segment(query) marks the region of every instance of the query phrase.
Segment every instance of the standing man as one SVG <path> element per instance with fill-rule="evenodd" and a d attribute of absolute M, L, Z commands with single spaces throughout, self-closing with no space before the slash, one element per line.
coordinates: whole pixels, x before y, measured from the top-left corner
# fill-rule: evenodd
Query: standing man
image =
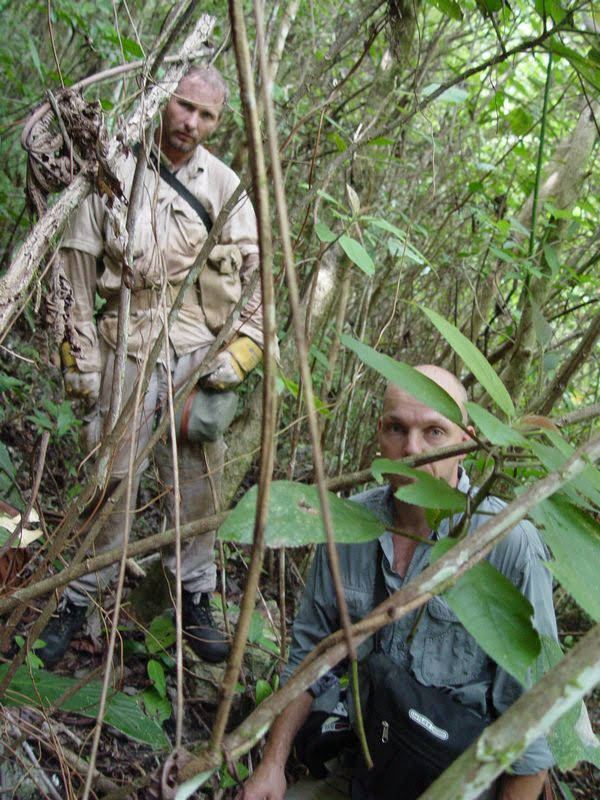
<path fill-rule="evenodd" d="M 501 715 L 524 689 L 484 653 L 439 595 L 429 601 L 416 627 L 417 610 L 382 629 L 381 650 L 394 662 L 409 671 L 419 684 L 438 688 L 482 717 Z M 382 581 L 388 596 L 420 574 L 429 564 L 430 546 L 388 531 L 377 540 L 362 544 L 338 545 L 341 577 L 352 622 L 361 619 L 375 607 L 376 583 Z M 308 716 L 314 700 L 335 687 L 336 677 L 330 672 L 294 700 L 275 721 L 266 744 L 263 759 L 238 796 L 238 800 L 280 800 L 284 797 L 315 800 L 349 797 L 349 790 L 329 787 L 324 781 L 296 784 L 286 796 L 285 765 L 296 734 Z M 399 459 L 469 440 L 469 435 L 462 428 L 420 402 L 396 385 L 389 384 L 384 394 L 382 415 L 378 423 L 378 445 L 383 458 Z M 537 532 L 529 522 L 522 521 L 490 552 L 489 561 L 518 587 L 534 607 L 534 625 L 539 632 L 556 637 L 551 576 L 540 560 L 548 556 Z M 284 684 L 307 654 L 326 636 L 340 628 L 339 614 L 325 546 L 320 545 L 316 553 L 293 630 L 289 661 L 281 677 Z M 389 525 L 434 541 L 447 535 L 455 520 L 444 520 L 437 531 L 431 531 L 423 508 L 400 501 L 393 493 L 409 479 L 393 474 L 388 485 L 364 492 L 354 499 Z M 554 762 L 544 739 L 532 744 L 512 766 L 513 775 L 505 774 L 485 796 L 486 800 L 536 800 L 542 790 L 547 768 Z M 450 457 L 419 468 L 465 493 L 470 491 L 469 479 L 460 465 L 462 457 Z M 416 368 L 443 388 L 458 404 L 466 421 L 465 390 L 454 375 L 436 366 L 426 365 Z M 483 502 L 469 523 L 471 532 L 503 508 L 503 502 L 491 496 Z M 399 799 L 408 788 L 406 777 L 408 763 L 397 763 L 397 789 Z M 352 798 L 376 798 L 378 794 L 360 792 L 354 784 Z M 369 642 L 359 650 L 359 659 L 367 655 Z"/>
<path fill-rule="evenodd" d="M 141 378 L 142 363 L 163 327 L 163 296 L 169 310 L 201 249 L 214 220 L 240 182 L 237 175 L 201 145 L 218 128 L 228 96 L 227 84 L 213 67 L 191 67 L 164 108 L 152 147 L 152 157 L 145 174 L 142 198 L 135 227 L 127 362 L 124 375 L 123 406 Z M 67 394 L 84 399 L 90 412 L 85 418 L 84 437 L 90 450 L 99 443 L 110 407 L 117 336 L 119 295 L 125 246 L 115 231 L 103 199 L 92 193 L 76 212 L 64 237 L 61 252 L 65 273 L 73 289 L 72 327 L 75 333 L 60 347 Z M 181 386 L 200 363 L 259 264 L 256 218 L 250 201 L 244 193 L 231 213 L 197 283 L 186 290 L 179 315 L 165 338 L 165 345 L 140 406 L 114 453 L 106 496 L 127 473 L 132 437 L 138 454 L 150 439 L 156 414 L 167 409 L 168 369 L 175 389 Z M 166 486 L 169 524 L 173 526 L 175 501 L 179 503 L 182 524 L 215 513 L 220 492 L 225 446 L 220 433 L 210 441 L 190 440 L 183 418 L 177 444 L 180 497 L 173 497 L 173 460 L 171 446 L 159 444 L 154 453 L 160 476 Z M 215 663 L 226 659 L 230 647 L 225 635 L 214 626 L 208 599 L 216 584 L 214 533 L 197 537 L 182 546 L 183 629 L 193 649 L 203 659 Z M 204 373 L 202 384 L 219 407 L 219 392 L 237 387 L 262 358 L 262 298 L 258 288 L 245 307 L 233 338 Z M 40 636 L 46 645 L 37 652 L 48 667 L 57 663 L 84 622 L 89 603 L 110 584 L 115 568 L 107 568 L 74 581 L 67 586 L 57 612 Z M 94 554 L 116 547 L 128 533 L 124 496 L 114 507 L 95 542 Z M 116 170 L 129 197 L 137 158 L 132 152 L 119 160 Z M 94 310 L 96 291 L 105 302 L 96 322 Z M 172 551 L 162 559 L 174 575 L 175 557 Z M 132 500 L 135 504 L 142 469 L 134 477 Z"/>

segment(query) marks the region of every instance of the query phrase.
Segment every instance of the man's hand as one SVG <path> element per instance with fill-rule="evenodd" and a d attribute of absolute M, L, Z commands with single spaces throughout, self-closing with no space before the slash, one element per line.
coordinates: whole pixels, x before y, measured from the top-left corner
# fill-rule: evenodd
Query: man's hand
<path fill-rule="evenodd" d="M 251 777 L 247 780 L 238 794 L 236 800 L 283 800 L 287 788 L 284 771 L 284 767 L 290 752 L 295 735 L 308 716 L 312 703 L 312 697 L 308 691 L 304 691 L 291 702 L 275 721 L 268 737 L 262 760 Z"/>
<path fill-rule="evenodd" d="M 203 386 L 221 391 L 232 389 L 238 386 L 252 369 L 259 363 L 262 357 L 262 350 L 255 342 L 248 337 L 242 336 L 233 341 L 227 348 L 218 355 L 213 363 L 210 373 L 203 378 Z"/>
<path fill-rule="evenodd" d="M 86 401 L 86 404 L 91 407 L 97 402 L 99 396 L 101 380 L 101 376 L 100 372 L 95 372 L 81 373 L 77 369 L 63 370 L 63 378 L 66 392 L 69 396 L 81 398 Z"/>
<path fill-rule="evenodd" d="M 202 384 L 207 387 L 221 391 L 232 389 L 238 386 L 244 380 L 245 374 L 239 366 L 229 351 L 225 350 L 220 353 L 212 364 L 212 371 L 203 379 Z"/>
<path fill-rule="evenodd" d="M 238 794 L 236 800 L 283 800 L 287 787 L 283 767 L 263 761 L 257 768 L 253 774 L 244 784 L 241 790 Z"/>
<path fill-rule="evenodd" d="M 101 375 L 100 371 L 84 372 L 80 372 L 68 342 L 63 342 L 60 349 L 60 353 L 63 370 L 63 378 L 66 392 L 69 396 L 76 397 L 83 399 L 89 407 L 93 406 L 97 401 L 100 393 Z"/>

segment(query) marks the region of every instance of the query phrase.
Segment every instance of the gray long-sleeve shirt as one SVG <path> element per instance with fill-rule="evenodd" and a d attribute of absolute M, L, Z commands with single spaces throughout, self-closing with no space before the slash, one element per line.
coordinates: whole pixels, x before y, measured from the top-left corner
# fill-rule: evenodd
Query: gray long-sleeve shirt
<path fill-rule="evenodd" d="M 462 625 L 443 598 L 438 596 L 430 599 L 409 645 L 407 638 L 415 623 L 417 611 L 410 613 L 385 628 L 381 640 L 382 648 L 393 660 L 409 669 L 420 683 L 445 689 L 458 701 L 482 714 L 500 715 L 522 694 L 523 688 L 513 677 L 491 660 Z M 489 553 L 488 560 L 514 584 L 530 602 L 534 610 L 534 626 L 540 634 L 558 638 L 552 599 L 552 577 L 541 561 L 548 558 L 548 553 L 535 527 L 523 520 Z M 377 540 L 361 544 L 341 544 L 337 546 L 345 595 L 351 620 L 356 623 L 375 607 L 374 589 L 377 559 L 381 562 L 387 594 L 392 594 L 429 566 L 430 546 L 418 544 L 404 577 L 393 571 L 393 534 L 387 531 Z M 340 627 L 339 614 L 325 546 L 318 546 L 297 617 L 294 623 L 289 661 L 282 675 L 282 683 L 286 682 L 305 656 L 325 637 Z M 392 524 L 394 517 L 393 493 L 390 487 L 380 487 L 365 492 L 352 499 L 370 510 L 385 523 Z M 541 738 L 532 744 L 513 765 L 515 774 L 531 774 L 547 768 L 554 762 L 545 739 Z M 472 532 L 504 507 L 504 503 L 496 497 L 489 497 L 480 506 L 469 524 Z M 310 688 L 314 696 L 319 698 L 332 684 L 332 677 L 328 674 Z M 443 521 L 432 537 L 434 541 L 444 537 L 458 520 L 457 516 Z M 470 490 L 468 477 L 462 470 L 457 488 L 466 493 Z M 359 649 L 359 659 L 365 657 L 373 645 L 368 639 Z"/>

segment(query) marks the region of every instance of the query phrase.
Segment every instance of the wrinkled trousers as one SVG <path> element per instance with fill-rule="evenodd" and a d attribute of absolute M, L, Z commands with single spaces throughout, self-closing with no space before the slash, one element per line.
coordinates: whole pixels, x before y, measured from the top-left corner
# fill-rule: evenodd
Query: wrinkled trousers
<path fill-rule="evenodd" d="M 220 497 L 225 447 L 221 436 L 217 441 L 200 443 L 177 441 L 177 459 L 179 478 L 179 504 L 181 525 L 216 513 Z M 109 468 L 109 490 L 128 473 L 132 437 L 134 441 L 134 460 L 147 444 L 152 434 L 157 413 L 168 413 L 166 367 L 157 364 L 152 374 L 147 390 L 117 447 Z M 215 531 L 200 534 L 181 545 L 181 580 L 185 589 L 193 593 L 214 591 L 216 581 L 216 567 L 214 563 Z M 94 515 L 108 503 L 113 507 L 95 540 L 90 557 L 123 544 L 131 529 L 133 514 L 126 515 L 126 491 L 120 499 L 115 502 L 108 497 L 92 508 Z M 101 439 L 104 421 L 109 412 L 115 351 L 103 344 L 103 373 L 99 400 L 96 409 L 86 419 L 83 436 L 87 448 L 91 450 Z M 113 565 L 81 577 L 69 584 L 64 593 L 77 605 L 88 605 L 90 598 L 108 587 L 116 575 L 117 565 Z M 172 447 L 159 442 L 154 451 L 154 460 L 166 494 L 167 527 L 174 528 L 174 473 Z M 174 391 L 182 385 L 202 360 L 209 344 L 179 358 L 171 351 L 171 368 Z M 125 371 L 122 407 L 136 390 L 141 374 L 140 366 L 135 359 L 128 358 Z M 146 458 L 133 477 L 130 509 L 134 511 L 141 476 L 149 462 Z M 175 547 L 171 545 L 163 550 L 163 563 L 175 575 Z M 83 530 L 93 521 L 90 516 Z"/>

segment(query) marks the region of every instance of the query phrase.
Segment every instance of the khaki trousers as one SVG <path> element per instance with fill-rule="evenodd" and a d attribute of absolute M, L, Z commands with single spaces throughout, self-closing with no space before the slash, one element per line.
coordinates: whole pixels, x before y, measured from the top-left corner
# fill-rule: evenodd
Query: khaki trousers
<path fill-rule="evenodd" d="M 178 499 L 181 524 L 216 513 L 220 497 L 225 447 L 223 438 L 213 442 L 195 443 L 177 441 L 177 456 L 180 495 Z M 112 484 L 127 475 L 132 441 L 135 449 L 134 458 L 144 449 L 152 433 L 156 415 L 161 408 L 164 414 L 168 408 L 166 370 L 158 364 L 152 374 L 147 390 L 133 419 L 119 443 L 110 466 L 110 477 Z M 182 544 L 182 585 L 190 592 L 209 592 L 214 590 L 216 582 L 216 568 L 214 562 L 215 531 L 198 536 Z M 111 503 L 112 510 L 97 537 L 91 555 L 122 545 L 131 528 L 133 514 L 126 518 L 126 497 L 125 494 L 115 503 L 109 498 L 100 502 L 99 509 Z M 87 447 L 92 448 L 99 440 L 109 411 L 115 351 L 103 345 L 103 376 L 98 406 L 88 418 L 83 434 Z M 116 574 L 117 566 L 113 565 L 70 582 L 64 594 L 76 605 L 88 605 L 90 597 L 107 588 Z M 166 492 L 167 527 L 174 528 L 173 455 L 171 446 L 160 444 L 154 450 L 154 461 Z M 171 366 L 174 388 L 181 386 L 203 359 L 209 344 L 179 358 L 171 350 Z M 141 377 L 139 363 L 128 357 L 125 370 L 123 405 L 135 390 Z M 148 463 L 147 458 L 133 478 L 131 509 L 134 510 L 141 476 Z M 169 546 L 163 553 L 163 562 L 175 574 L 174 546 Z"/>

